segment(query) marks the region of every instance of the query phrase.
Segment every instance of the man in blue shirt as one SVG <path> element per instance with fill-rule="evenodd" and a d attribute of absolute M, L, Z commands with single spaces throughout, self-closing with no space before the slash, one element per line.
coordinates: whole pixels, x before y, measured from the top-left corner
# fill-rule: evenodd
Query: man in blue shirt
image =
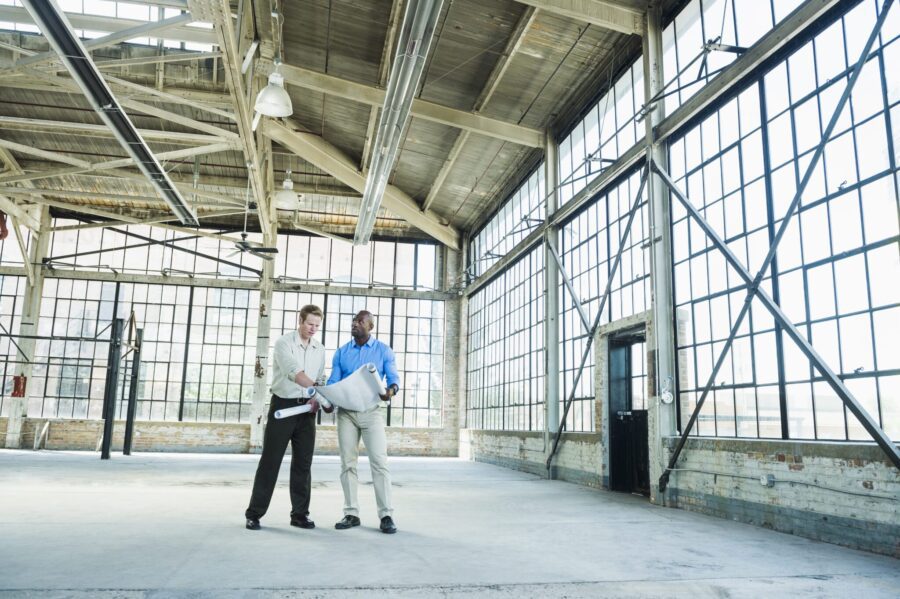
<path fill-rule="evenodd" d="M 381 532 L 393 535 L 397 530 L 392 519 L 391 490 L 390 474 L 387 463 L 387 450 L 384 418 L 379 405 L 367 411 L 361 412 L 338 408 L 337 427 L 341 461 L 341 482 L 345 499 L 343 519 L 334 525 L 336 529 L 343 530 L 360 525 L 357 491 L 358 482 L 357 467 L 359 452 L 359 441 L 361 436 L 367 449 L 375 492 Z M 388 401 L 399 392 L 399 378 L 392 348 L 371 336 L 375 323 L 373 315 L 365 310 L 359 312 L 351 321 L 351 335 L 353 340 L 340 347 L 334 354 L 331 374 L 327 384 L 339 382 L 367 363 L 373 363 L 380 377 L 386 378 L 387 389 L 381 400 Z"/>

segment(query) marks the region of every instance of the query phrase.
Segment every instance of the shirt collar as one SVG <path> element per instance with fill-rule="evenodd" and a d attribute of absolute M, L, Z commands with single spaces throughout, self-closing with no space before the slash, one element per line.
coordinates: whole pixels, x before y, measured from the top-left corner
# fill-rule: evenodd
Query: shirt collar
<path fill-rule="evenodd" d="M 364 345 L 369 347 L 373 346 L 376 340 L 374 336 L 370 335 L 367 341 Z M 355 339 L 351 339 L 351 343 L 353 347 L 361 347 L 356 343 Z"/>
<path fill-rule="evenodd" d="M 321 346 L 321 343 L 314 337 L 310 339 L 308 347 L 312 348 Z M 298 330 L 294 330 L 295 340 L 297 344 L 303 347 L 302 340 Z"/>

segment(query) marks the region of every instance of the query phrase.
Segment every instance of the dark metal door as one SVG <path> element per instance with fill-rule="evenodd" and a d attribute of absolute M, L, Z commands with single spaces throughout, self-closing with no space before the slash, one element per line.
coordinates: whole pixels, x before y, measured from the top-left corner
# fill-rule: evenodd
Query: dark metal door
<path fill-rule="evenodd" d="M 647 411 L 641 402 L 635 401 L 635 388 L 639 389 L 645 376 L 642 365 L 635 362 L 635 355 L 641 356 L 644 348 L 643 335 L 630 335 L 609 340 L 609 442 L 610 490 L 639 493 L 649 496 L 649 471 Z"/>

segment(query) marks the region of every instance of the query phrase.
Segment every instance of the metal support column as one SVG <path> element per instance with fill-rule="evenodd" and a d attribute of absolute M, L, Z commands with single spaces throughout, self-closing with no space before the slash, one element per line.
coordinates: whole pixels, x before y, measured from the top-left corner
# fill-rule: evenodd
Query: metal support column
<path fill-rule="evenodd" d="M 653 339 L 648 348 L 648 371 L 651 396 L 648 413 L 648 448 L 651 481 L 656 481 L 661 469 L 662 439 L 678 431 L 677 405 L 674 401 L 676 367 L 675 358 L 674 301 L 672 274 L 673 270 L 670 197 L 664 183 L 648 171 L 650 268 L 651 300 L 651 319 L 648 340 Z M 648 9 L 645 19 L 646 28 L 643 38 L 644 92 L 648 107 L 645 117 L 646 163 L 667 164 L 666 143 L 654 143 L 654 126 L 665 118 L 663 101 L 651 103 L 651 99 L 662 91 L 664 83 L 661 16 L 659 5 L 653 5 Z M 657 501 L 657 491 L 651 483 L 651 500 Z"/>
<path fill-rule="evenodd" d="M 11 398 L 5 444 L 5 448 L 21 448 L 23 427 L 27 412 L 30 385 L 28 383 L 32 375 L 32 364 L 40 314 L 44 275 L 41 263 L 49 248 L 51 220 L 48 206 L 44 205 L 40 210 L 40 229 L 34 235 L 28 255 L 22 257 L 32 265 L 34 277 L 26 282 L 23 300 L 23 308 L 18 332 L 20 341 L 17 347 L 15 375 L 25 377 L 25 389 L 24 396 Z"/>
<path fill-rule="evenodd" d="M 107 375 L 104 390 L 104 423 L 101 450 L 101 460 L 109 459 L 114 427 L 116 400 L 116 393 L 119 375 L 119 366 L 121 355 L 122 335 L 125 321 L 121 318 L 115 318 L 112 324 L 107 366 Z"/>
<path fill-rule="evenodd" d="M 543 239 L 544 257 L 544 283 L 545 319 L 544 324 L 545 374 L 544 399 L 545 403 L 545 422 L 544 431 L 548 462 L 551 456 L 549 452 L 549 437 L 560 430 L 560 351 L 559 322 L 560 310 L 559 301 L 560 277 L 558 265 L 552 255 L 556 252 L 558 228 L 551 226 L 546 228 Z M 546 200 L 546 215 L 554 214 L 558 208 L 558 153 L 556 141 L 548 130 L 545 141 L 544 180 L 544 196 Z M 552 479 L 554 473 L 548 468 L 548 474 Z"/>
<path fill-rule="evenodd" d="M 250 452 L 261 451 L 263 443 L 264 428 L 266 420 L 265 406 L 268 395 L 267 373 L 271 328 L 271 309 L 273 293 L 274 260 L 264 260 L 259 292 L 259 303 L 256 350 L 256 360 L 254 374 L 253 397 L 250 418 L 251 429 L 250 446 Z M 263 244 L 268 247 L 275 247 L 277 240 L 277 219 L 272 218 L 269 233 L 263 235 Z"/>
<path fill-rule="evenodd" d="M 127 408 L 126 423 L 123 445 L 123 455 L 130 455 L 132 445 L 134 422 L 135 418 L 138 387 L 141 363 L 141 349 L 143 333 L 143 329 L 139 327 L 136 331 L 134 343 L 132 350 L 132 366 Z"/>
<path fill-rule="evenodd" d="M 780 225 L 768 253 L 755 277 L 751 277 L 749 271 L 741 263 L 668 176 L 664 168 L 657 164 L 652 165 L 673 193 L 746 283 L 747 293 L 745 300 L 688 423 L 684 430 L 666 469 L 659 479 L 659 488 L 664 491 L 673 469 L 712 386 L 755 295 L 772 314 L 776 322 L 783 327 L 783 332 L 795 342 L 800 349 L 820 372 L 848 409 L 854 414 L 896 467 L 900 470 L 900 453 L 896 446 L 847 389 L 843 382 L 814 350 L 809 342 L 783 313 L 777 303 L 759 286 L 774 259 L 779 244 L 789 225 L 828 141 L 852 92 L 853 88 L 891 8 L 894 0 L 885 0 L 878 19 L 863 48 L 848 81 L 847 85 L 837 105 Z"/>

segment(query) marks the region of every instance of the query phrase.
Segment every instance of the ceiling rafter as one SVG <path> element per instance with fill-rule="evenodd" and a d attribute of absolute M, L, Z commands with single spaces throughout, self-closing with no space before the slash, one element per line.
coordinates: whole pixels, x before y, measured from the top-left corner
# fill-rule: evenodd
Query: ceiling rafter
<path fill-rule="evenodd" d="M 483 135 L 530 147 L 543 147 L 543 132 L 516 124 L 462 110 L 455 109 L 419 99 L 414 99 L 412 103 L 412 116 L 454 127 L 473 131 Z M 279 70 L 283 75 L 286 83 L 374 106 L 383 106 L 386 90 L 283 63 Z M 261 73 L 266 76 L 274 70 L 272 63 L 261 61 L 259 67 Z"/>
<path fill-rule="evenodd" d="M 365 187 L 365 177 L 357 171 L 356 164 L 336 148 L 320 137 L 307 133 L 296 132 L 281 124 L 268 119 L 262 126 L 266 135 L 300 157 L 332 175 L 340 181 L 362 193 Z M 395 186 L 388 184 L 385 189 L 383 200 L 384 208 L 444 244 L 454 249 L 460 249 L 460 237 L 456 229 L 443 223 L 438 215 L 432 212 L 423 212 L 410 196 Z"/>

